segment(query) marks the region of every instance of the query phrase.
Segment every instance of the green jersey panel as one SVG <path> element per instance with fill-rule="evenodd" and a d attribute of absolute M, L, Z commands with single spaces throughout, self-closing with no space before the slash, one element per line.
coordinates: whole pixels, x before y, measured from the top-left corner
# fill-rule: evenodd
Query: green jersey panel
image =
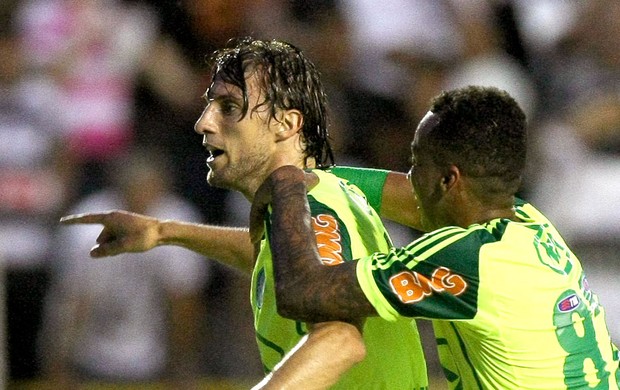
<path fill-rule="evenodd" d="M 580 263 L 556 230 L 544 216 L 529 204 L 519 201 L 516 205 L 518 222 L 505 219 L 497 219 L 482 225 L 476 224 L 467 228 L 447 227 L 425 235 L 402 249 L 393 249 L 387 254 L 375 254 L 360 260 L 357 268 L 358 280 L 365 293 L 382 317 L 392 321 L 402 316 L 432 318 L 442 365 L 452 389 L 618 389 L 618 350 L 611 342 L 606 326 L 604 310 L 595 294 L 590 290 Z"/>
<path fill-rule="evenodd" d="M 381 211 L 382 196 L 383 188 L 389 172 L 388 170 L 368 168 L 332 166 L 329 171 L 335 175 L 350 182 L 359 188 L 364 194 L 372 207 L 379 212 Z"/>
<path fill-rule="evenodd" d="M 366 256 L 376 251 L 387 251 L 391 246 L 388 234 L 375 211 L 370 207 L 360 190 L 329 173 L 319 170 L 313 170 L 320 178 L 319 184 L 309 192 L 308 197 L 320 251 L 322 246 L 329 247 L 328 254 L 335 253 L 334 257 L 327 256 L 321 260 L 326 264 L 337 264 L 339 256 L 343 262 Z M 364 326 L 363 335 L 367 351 L 366 358 L 347 372 L 333 388 L 340 389 L 423 389 L 428 387 L 426 368 L 420 337 L 415 324 L 411 319 L 402 318 L 392 323 L 376 317 L 367 320 Z M 271 231 L 269 221 L 266 221 L 266 237 L 262 243 L 252 278 L 251 301 L 254 314 L 254 322 L 261 359 L 266 371 L 270 371 L 300 340 L 308 332 L 305 324 L 280 317 L 276 309 L 272 257 L 268 239 Z M 323 230 L 323 225 L 337 228 Z"/>

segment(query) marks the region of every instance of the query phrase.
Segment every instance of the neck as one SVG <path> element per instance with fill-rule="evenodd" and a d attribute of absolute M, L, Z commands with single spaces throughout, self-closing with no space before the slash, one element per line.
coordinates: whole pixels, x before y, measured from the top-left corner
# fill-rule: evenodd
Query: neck
<path fill-rule="evenodd" d="M 514 194 L 505 190 L 503 183 L 498 183 L 496 179 L 492 178 L 481 178 L 463 177 L 459 184 L 459 189 L 453 193 L 455 197 L 453 199 L 455 207 L 451 209 L 454 216 L 456 216 L 459 226 L 466 227 L 472 224 L 482 224 L 498 218 L 504 218 L 516 220 L 514 205 Z"/>
<path fill-rule="evenodd" d="M 261 175 L 254 180 L 248 180 L 247 185 L 244 189 L 238 189 L 251 204 L 254 200 L 254 196 L 259 187 L 263 184 L 267 177 L 277 169 L 283 166 L 291 165 L 301 169 L 312 168 L 314 167 L 314 164 L 306 164 L 303 157 L 302 159 L 296 158 L 298 159 L 283 159 L 275 161 L 271 164 L 269 169 L 265 170 L 264 175 Z"/>
<path fill-rule="evenodd" d="M 514 205 L 514 198 L 510 197 L 508 198 L 504 198 L 500 201 L 490 202 L 483 202 L 477 199 L 470 199 L 465 205 L 458 207 L 457 225 L 463 227 L 467 227 L 473 224 L 480 224 L 488 222 L 494 219 L 501 218 L 516 220 Z"/>
<path fill-rule="evenodd" d="M 501 218 L 505 219 L 516 220 L 515 210 L 513 206 L 507 208 L 506 207 L 488 208 L 480 211 L 476 214 L 472 215 L 470 220 L 468 226 L 475 223 L 479 224 L 488 222 L 494 219 Z"/>

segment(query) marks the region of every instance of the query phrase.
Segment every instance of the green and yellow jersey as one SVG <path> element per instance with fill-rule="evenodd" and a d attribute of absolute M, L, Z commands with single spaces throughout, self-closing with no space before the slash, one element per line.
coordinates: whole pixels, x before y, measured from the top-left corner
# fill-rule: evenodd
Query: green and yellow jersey
<path fill-rule="evenodd" d="M 484 224 L 475 224 L 466 228 L 448 227 L 426 234 L 405 247 L 371 255 L 360 259 L 357 266 L 358 281 L 367 297 L 382 318 L 393 322 L 405 317 L 432 318 L 441 362 L 452 389 L 618 389 L 620 380 L 618 349 L 612 344 L 605 322 L 605 312 L 597 297 L 590 289 L 579 261 L 569 249 L 558 232 L 544 216 L 529 204 L 520 201 L 515 205 L 518 221 L 496 219 Z"/>
<path fill-rule="evenodd" d="M 332 265 L 366 256 L 377 251 L 387 252 L 391 246 L 390 239 L 377 214 L 370 206 L 360 190 L 331 174 L 320 170 L 313 170 L 320 178 L 319 184 L 308 192 L 308 196 L 319 252 L 324 264 Z M 391 323 L 377 317 L 366 320 L 363 331 L 367 352 L 366 358 L 347 372 L 333 388 L 338 389 L 423 389 L 428 387 L 425 361 L 419 335 L 415 323 L 411 319 L 401 318 Z M 251 299 L 257 340 L 262 361 L 266 372 L 273 370 L 274 366 L 294 347 L 307 332 L 307 324 L 283 318 L 277 314 L 275 298 L 271 250 L 269 244 L 270 225 L 267 220 L 265 238 L 262 243 L 252 277 Z"/>

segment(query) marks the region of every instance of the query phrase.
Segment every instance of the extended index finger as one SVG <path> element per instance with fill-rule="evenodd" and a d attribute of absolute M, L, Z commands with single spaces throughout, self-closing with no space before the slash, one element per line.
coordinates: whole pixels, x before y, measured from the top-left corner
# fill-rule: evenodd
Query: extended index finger
<path fill-rule="evenodd" d="M 94 223 L 102 224 L 107 214 L 108 213 L 84 213 L 82 214 L 74 214 L 61 217 L 59 222 L 63 224 L 76 224 L 80 223 L 85 224 L 96 224 Z"/>

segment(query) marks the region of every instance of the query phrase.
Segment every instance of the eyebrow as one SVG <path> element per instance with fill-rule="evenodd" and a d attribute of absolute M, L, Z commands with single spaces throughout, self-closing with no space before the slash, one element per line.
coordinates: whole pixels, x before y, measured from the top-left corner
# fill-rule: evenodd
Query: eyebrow
<path fill-rule="evenodd" d="M 220 95 L 216 94 L 214 90 L 211 85 L 205 92 L 202 96 L 203 99 L 208 102 L 211 101 L 215 100 L 216 98 L 221 97 L 221 93 Z"/>
<path fill-rule="evenodd" d="M 201 96 L 207 102 L 215 100 L 222 99 L 243 100 L 242 94 L 239 88 L 228 84 L 221 85 L 214 89 L 214 82 L 207 89 L 207 91 Z"/>

